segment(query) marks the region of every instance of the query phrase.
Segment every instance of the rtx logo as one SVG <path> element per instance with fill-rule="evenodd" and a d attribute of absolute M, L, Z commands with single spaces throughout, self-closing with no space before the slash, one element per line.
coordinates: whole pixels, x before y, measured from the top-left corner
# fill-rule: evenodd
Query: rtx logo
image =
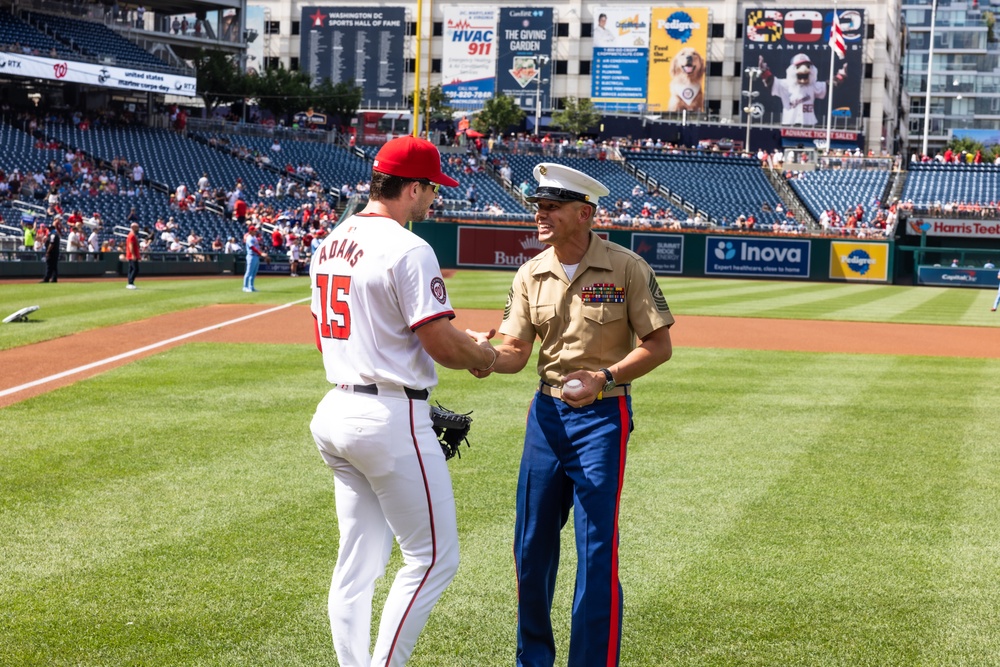
<path fill-rule="evenodd" d="M 20 69 L 22 63 L 18 60 L 12 59 L 8 59 L 0 57 L 0 70 L 15 69 Z"/>

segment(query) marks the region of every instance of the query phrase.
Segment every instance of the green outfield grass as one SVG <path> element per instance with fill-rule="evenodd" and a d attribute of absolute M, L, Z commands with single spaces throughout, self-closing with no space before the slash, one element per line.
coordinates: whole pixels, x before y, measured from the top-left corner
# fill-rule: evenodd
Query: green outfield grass
<path fill-rule="evenodd" d="M 671 665 L 1000 665 L 1000 516 L 996 511 L 1000 493 L 1000 361 L 680 348 L 671 361 L 635 384 L 635 421 L 623 494 L 621 556 L 625 603 L 623 666 Z M 194 344 L 172 349 L 0 411 L 0 665 L 335 665 L 324 605 L 338 544 L 331 479 L 312 443 L 307 424 L 327 385 L 313 346 Z M 474 410 L 473 447 L 450 464 L 458 504 L 462 566 L 434 612 L 410 663 L 415 666 L 490 667 L 513 664 L 516 595 L 511 551 L 516 477 L 526 408 L 536 382 L 532 362 L 521 374 L 478 381 L 465 372 L 443 370 L 434 398 L 451 407 Z M 663 279 L 664 290 L 675 313 L 830 318 L 991 325 L 992 290 Z M 243 295 L 237 279 L 148 281 L 131 293 L 118 282 L 1 286 L 0 307 L 12 306 L 25 294 L 47 300 L 36 324 L 0 326 L 0 341 L 6 348 L 83 329 L 211 303 L 286 303 L 309 294 L 302 279 L 261 278 L 259 294 Z M 455 307 L 501 308 L 512 274 L 459 272 L 448 284 Z M 554 615 L 559 652 L 565 666 L 574 554 L 568 527 Z M 383 600 L 390 582 L 381 581 L 377 599 Z"/>
<path fill-rule="evenodd" d="M 1000 316 L 989 311 L 995 294 L 993 290 L 856 284 L 673 278 L 660 277 L 660 284 L 675 314 L 705 315 L 987 326 L 1000 326 Z M 138 320 L 173 311 L 221 303 L 245 303 L 282 304 L 309 296 L 308 278 L 266 277 L 258 278 L 259 293 L 243 294 L 239 277 L 180 280 L 140 280 L 140 290 L 126 291 L 122 280 L 105 280 L 51 284 L 23 283 L 0 285 L 0 318 L 30 304 L 42 306 L 26 323 L 0 326 L 0 349 L 7 349 L 84 330 Z M 461 271 L 446 281 L 453 307 L 502 310 L 513 276 L 513 272 Z"/>
<path fill-rule="evenodd" d="M 635 421 L 623 498 L 622 563 L 626 599 L 623 665 L 983 665 L 1000 663 L 1000 563 L 996 558 L 1000 521 L 997 512 L 1000 361 L 683 349 L 666 365 L 636 384 Z M 336 551 L 332 481 L 307 433 L 312 410 L 326 388 L 316 354 L 310 347 L 191 344 L 2 410 L 0 461 L 0 665 L 333 665 L 325 612 L 326 593 Z M 473 447 L 451 464 L 459 511 L 463 564 L 417 646 L 413 665 L 492 667 L 512 663 L 515 589 L 511 551 L 514 489 L 525 410 L 534 385 L 532 370 L 479 382 L 464 372 L 443 371 L 437 400 L 475 411 Z M 567 542 L 555 616 L 563 656 L 567 637 L 574 551 Z M 246 372 L 264 357 L 276 371 L 266 377 Z"/>

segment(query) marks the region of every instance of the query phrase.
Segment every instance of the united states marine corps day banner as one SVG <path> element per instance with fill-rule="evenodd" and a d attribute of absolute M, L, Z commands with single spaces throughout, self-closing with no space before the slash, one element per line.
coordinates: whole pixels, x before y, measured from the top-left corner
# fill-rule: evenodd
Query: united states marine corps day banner
<path fill-rule="evenodd" d="M 591 74 L 591 97 L 596 109 L 606 111 L 641 112 L 646 104 L 648 63 L 649 57 L 650 11 L 648 7 L 636 8 L 595 6 L 592 10 L 594 18 L 593 29 L 593 50 Z"/>
<path fill-rule="evenodd" d="M 553 8 L 501 8 L 498 31 L 497 92 L 511 98 L 521 109 L 534 111 L 539 98 L 543 109 L 551 108 L 550 98 L 552 63 Z M 550 58 L 547 64 L 538 62 L 538 56 L 546 56 Z"/>
<path fill-rule="evenodd" d="M 497 54 L 496 34 L 498 9 L 494 7 L 446 6 L 444 10 L 444 20 L 442 70 L 443 90 L 451 106 L 460 109 L 477 109 L 494 96 Z"/>
<path fill-rule="evenodd" d="M 827 96 L 832 88 L 834 127 L 846 119 L 852 128 L 862 114 L 861 87 L 864 74 L 862 45 L 864 33 L 864 15 L 861 9 L 838 9 L 837 13 L 846 44 L 846 59 L 836 57 L 832 87 L 830 79 L 830 60 L 832 53 L 829 43 L 834 9 L 746 9 L 742 67 L 759 67 L 762 71 L 760 79 L 753 82 L 753 89 L 761 94 L 755 99 L 763 108 L 765 121 L 779 118 L 782 125 L 820 126 L 825 129 L 828 105 Z M 743 73 L 742 91 L 750 84 L 747 75 Z"/>
<path fill-rule="evenodd" d="M 403 100 L 405 9 L 401 7 L 354 8 L 306 6 L 301 9 L 300 69 L 311 75 L 315 84 L 327 78 L 334 84 L 352 81 L 363 90 L 362 106 L 385 106 L 389 103 L 401 104 Z"/>
<path fill-rule="evenodd" d="M 703 111 L 707 55 L 708 23 L 708 8 L 669 8 L 653 7 L 651 19 L 648 89 L 648 110 L 655 112 Z"/>

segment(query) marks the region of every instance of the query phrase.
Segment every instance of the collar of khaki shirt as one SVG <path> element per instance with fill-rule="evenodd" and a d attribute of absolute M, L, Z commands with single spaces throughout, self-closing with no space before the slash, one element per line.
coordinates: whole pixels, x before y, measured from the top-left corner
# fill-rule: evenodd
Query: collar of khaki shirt
<path fill-rule="evenodd" d="M 580 262 L 574 275 L 574 279 L 584 273 L 588 267 L 611 270 L 613 267 L 604 241 L 591 229 L 589 243 L 586 253 Z M 565 279 L 565 274 L 553 248 L 549 248 L 550 252 L 540 260 L 532 270 L 532 275 L 537 276 L 550 273 Z"/>

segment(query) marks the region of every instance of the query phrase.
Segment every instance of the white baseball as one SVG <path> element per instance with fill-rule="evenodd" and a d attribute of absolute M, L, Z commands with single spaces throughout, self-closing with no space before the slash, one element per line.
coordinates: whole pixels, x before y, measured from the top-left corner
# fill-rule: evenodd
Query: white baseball
<path fill-rule="evenodd" d="M 566 382 L 563 386 L 562 394 L 564 399 L 575 400 L 581 398 L 584 391 L 584 383 L 578 379 L 573 379 Z"/>

